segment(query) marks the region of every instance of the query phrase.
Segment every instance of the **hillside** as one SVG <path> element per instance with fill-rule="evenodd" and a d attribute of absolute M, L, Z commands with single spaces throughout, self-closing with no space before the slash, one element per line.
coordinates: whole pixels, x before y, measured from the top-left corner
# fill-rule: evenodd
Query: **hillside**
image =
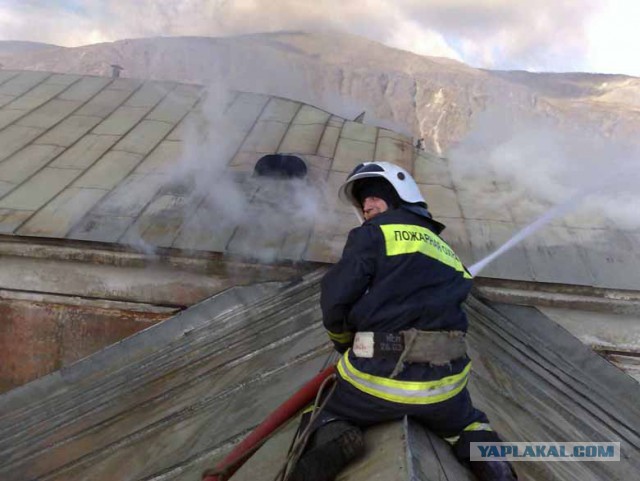
<path fill-rule="evenodd" d="M 440 153 L 463 138 L 479 114 L 492 105 L 507 109 L 519 118 L 543 118 L 555 125 L 565 125 L 580 131 L 602 132 L 606 137 L 633 141 L 640 119 L 640 79 L 617 75 L 577 74 L 543 74 L 495 71 L 476 69 L 449 59 L 420 56 L 347 34 L 281 32 L 221 38 L 190 37 L 137 39 L 73 48 L 31 49 L 10 53 L 0 44 L 0 63 L 6 69 L 38 70 L 109 76 L 112 64 L 123 66 L 122 76 L 127 77 L 208 84 L 221 82 L 239 89 L 282 96 L 314 104 L 347 117 L 354 117 L 363 111 L 367 112 L 366 121 L 424 138 L 427 147 Z"/>

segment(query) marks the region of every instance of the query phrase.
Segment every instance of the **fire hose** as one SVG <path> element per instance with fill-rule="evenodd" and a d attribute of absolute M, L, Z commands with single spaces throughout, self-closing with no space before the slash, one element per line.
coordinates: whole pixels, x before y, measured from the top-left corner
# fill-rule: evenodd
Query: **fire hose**
<path fill-rule="evenodd" d="M 221 461 L 211 470 L 205 471 L 201 481 L 225 481 L 235 473 L 279 427 L 295 416 L 303 409 L 313 401 L 324 381 L 335 373 L 335 365 L 331 365 L 319 373 L 276 409 L 241 442 Z"/>

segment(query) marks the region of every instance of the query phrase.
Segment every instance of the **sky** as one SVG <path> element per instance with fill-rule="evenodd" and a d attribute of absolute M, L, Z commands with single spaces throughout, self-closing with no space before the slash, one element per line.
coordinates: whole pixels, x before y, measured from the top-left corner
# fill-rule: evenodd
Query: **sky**
<path fill-rule="evenodd" d="M 108 0 L 0 0 L 0 40 L 18 40 L 50 43 L 69 47 L 134 38 L 157 36 L 223 36 L 283 30 L 325 31 L 338 30 L 363 36 L 390 46 L 424 55 L 444 56 L 462 61 L 474 67 L 497 69 L 520 69 L 534 71 L 621 73 L 640 77 L 640 57 L 636 52 L 640 34 L 637 24 L 640 17 L 640 3 L 636 0 L 414 0 Z"/>

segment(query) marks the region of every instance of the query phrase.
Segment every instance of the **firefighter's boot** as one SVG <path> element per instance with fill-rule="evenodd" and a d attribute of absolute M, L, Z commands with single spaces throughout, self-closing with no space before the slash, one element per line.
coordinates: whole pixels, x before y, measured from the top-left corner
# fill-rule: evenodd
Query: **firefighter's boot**
<path fill-rule="evenodd" d="M 289 478 L 290 481 L 333 481 L 337 475 L 345 466 L 364 452 L 364 440 L 362 432 L 359 428 L 343 421 L 335 421 L 318 428 L 310 445 L 310 449 L 300 458 Z"/>
<path fill-rule="evenodd" d="M 516 481 L 517 477 L 510 463 L 506 461 L 471 461 L 470 466 L 471 470 L 479 481 Z"/>

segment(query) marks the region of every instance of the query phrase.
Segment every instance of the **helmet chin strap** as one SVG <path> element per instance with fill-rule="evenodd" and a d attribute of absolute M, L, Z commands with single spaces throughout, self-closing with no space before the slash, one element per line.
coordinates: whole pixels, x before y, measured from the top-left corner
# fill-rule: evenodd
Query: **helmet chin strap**
<path fill-rule="evenodd" d="M 353 210 L 355 214 L 359 221 L 360 226 L 364 221 L 364 218 L 361 210 L 357 209 L 356 207 L 352 205 Z"/>

